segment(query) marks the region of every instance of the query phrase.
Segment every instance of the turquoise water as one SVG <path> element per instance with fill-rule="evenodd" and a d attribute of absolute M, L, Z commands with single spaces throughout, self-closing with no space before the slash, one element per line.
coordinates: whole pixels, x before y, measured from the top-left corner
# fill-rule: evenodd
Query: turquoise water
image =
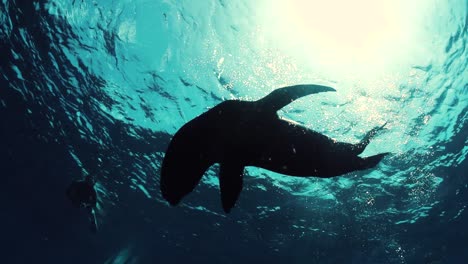
<path fill-rule="evenodd" d="M 41 213 L 41 232 L 24 231 L 23 236 L 10 234 L 12 248 L 21 247 L 24 238 L 30 241 L 24 245 L 31 253 L 6 259 L 26 263 L 35 256 L 43 262 L 130 263 L 156 263 L 163 260 L 226 263 L 261 261 L 307 263 L 461 263 L 468 240 L 466 229 L 468 193 L 466 176 L 468 144 L 467 2 L 462 0 L 445 1 L 385 2 L 381 6 L 364 1 L 323 5 L 305 1 L 54 1 L 27 3 L 3 0 L 0 4 L 0 36 L 2 43 L 1 77 L 3 86 L 0 96 L 5 143 L 13 134 L 20 143 L 23 137 L 38 149 L 21 151 L 16 143 L 7 144 L 15 160 L 43 155 L 46 173 L 39 173 L 45 188 L 30 187 L 35 197 L 46 195 L 47 205 L 29 204 L 23 195 L 18 203 Z M 231 214 L 225 215 L 220 206 L 216 165 L 207 173 L 198 187 L 177 207 L 168 207 L 159 193 L 159 169 L 169 139 L 183 124 L 226 99 L 256 100 L 278 87 L 300 83 L 317 83 L 333 86 L 338 92 L 305 97 L 283 109 L 279 114 L 341 141 L 358 142 L 370 128 L 388 122 L 387 129 L 374 140 L 363 155 L 391 152 L 375 169 L 328 179 L 290 177 L 255 168 L 248 168 L 243 193 Z M 98 175 L 99 210 L 98 215 L 101 231 L 95 236 L 88 234 L 81 215 L 69 209 L 60 192 L 74 179 L 80 179 L 85 172 Z M 14 171 L 6 182 L 21 187 L 20 179 L 33 176 L 4 161 L 2 171 Z M 7 209 L 10 221 L 28 222 L 16 206 Z M 31 165 L 35 173 L 39 165 Z"/>

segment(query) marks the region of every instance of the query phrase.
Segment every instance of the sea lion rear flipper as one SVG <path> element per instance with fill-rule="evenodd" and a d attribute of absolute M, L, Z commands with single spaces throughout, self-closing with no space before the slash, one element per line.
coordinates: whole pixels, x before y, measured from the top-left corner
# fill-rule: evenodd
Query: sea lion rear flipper
<path fill-rule="evenodd" d="M 225 212 L 229 213 L 234 206 L 237 200 L 242 189 L 243 183 L 243 178 L 244 166 L 234 163 L 222 163 L 220 167 L 219 180 L 222 205 Z"/>
<path fill-rule="evenodd" d="M 361 154 L 365 149 L 370 142 L 371 138 L 372 139 L 386 126 L 387 122 L 385 122 L 382 126 L 376 127 L 375 127 L 368 132 L 366 134 L 364 137 L 358 144 L 354 145 L 354 147 L 353 148 L 356 154 L 357 155 Z"/>
<path fill-rule="evenodd" d="M 380 154 L 379 154 L 371 156 L 364 158 L 360 159 L 362 160 L 359 170 L 369 169 L 374 167 L 387 155 L 391 153 L 382 153 Z"/>
<path fill-rule="evenodd" d="M 271 109 L 274 113 L 288 104 L 301 97 L 316 93 L 332 91 L 336 91 L 335 89 L 327 86 L 309 84 L 299 85 L 285 87 L 277 89 L 273 91 L 269 94 L 256 102 L 261 105 L 262 108 Z"/>

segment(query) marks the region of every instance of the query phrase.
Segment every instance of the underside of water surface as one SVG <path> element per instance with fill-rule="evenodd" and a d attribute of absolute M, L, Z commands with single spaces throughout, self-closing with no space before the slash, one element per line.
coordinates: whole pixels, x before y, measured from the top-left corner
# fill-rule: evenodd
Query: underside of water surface
<path fill-rule="evenodd" d="M 461 263 L 468 258 L 467 206 L 468 202 L 468 78 L 467 63 L 468 3 L 464 0 L 370 1 L 308 1 L 226 0 L 186 1 L 165 0 L 39 1 L 1 0 L 0 5 L 0 134 L 2 189 L 1 193 L 4 263 L 159 263 L 163 262 L 224 263 L 266 261 L 279 263 Z M 357 143 L 371 129 L 386 123 L 385 129 L 374 138 L 361 156 L 391 152 L 376 168 L 327 179 L 290 177 L 254 167 L 246 167 L 243 192 L 231 214 L 223 213 L 219 195 L 218 164 L 208 169 L 198 186 L 176 207 L 169 206 L 160 195 L 159 184 L 160 170 L 165 151 L 173 135 L 182 125 L 225 100 L 257 100 L 279 87 L 309 83 L 335 87 L 336 92 L 316 94 L 299 99 L 279 111 L 279 115 L 339 141 Z M 72 181 L 83 179 L 86 174 L 96 175 L 98 198 L 97 218 L 100 230 L 96 235 L 88 231 L 85 213 L 70 206 L 64 191 Z"/>

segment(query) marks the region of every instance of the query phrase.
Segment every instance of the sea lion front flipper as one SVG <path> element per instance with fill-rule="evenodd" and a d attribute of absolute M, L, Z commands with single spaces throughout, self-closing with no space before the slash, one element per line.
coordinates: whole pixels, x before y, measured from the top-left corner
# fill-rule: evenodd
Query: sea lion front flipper
<path fill-rule="evenodd" d="M 239 196 L 242 189 L 243 184 L 243 180 L 244 166 L 240 165 L 236 163 L 222 163 L 220 167 L 219 180 L 222 205 L 225 212 L 229 213 L 234 206 Z"/>
<path fill-rule="evenodd" d="M 263 98 L 257 101 L 261 108 L 265 109 L 269 109 L 274 112 L 275 112 L 282 108 L 288 104 L 301 97 L 316 93 L 332 91 L 336 91 L 335 89 L 327 86 L 318 85 L 310 84 L 305 84 L 303 85 L 299 85 L 289 86 L 277 89 L 273 91 L 269 94 Z"/>

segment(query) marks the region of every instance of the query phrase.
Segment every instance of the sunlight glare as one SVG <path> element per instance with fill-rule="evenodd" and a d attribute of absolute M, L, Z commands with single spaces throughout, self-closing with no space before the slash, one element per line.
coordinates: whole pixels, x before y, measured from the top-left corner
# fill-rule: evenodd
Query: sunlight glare
<path fill-rule="evenodd" d="M 270 4 L 263 8 L 262 14 L 266 32 L 276 46 L 305 66 L 311 67 L 312 70 L 319 69 L 325 74 L 358 76 L 386 74 L 404 64 L 408 64 L 408 58 L 415 48 L 417 42 L 410 26 L 410 6 L 401 0 L 356 0 L 352 1 L 334 0 L 323 1 L 315 0 L 290 0 L 288 1 L 269 1 Z"/>

